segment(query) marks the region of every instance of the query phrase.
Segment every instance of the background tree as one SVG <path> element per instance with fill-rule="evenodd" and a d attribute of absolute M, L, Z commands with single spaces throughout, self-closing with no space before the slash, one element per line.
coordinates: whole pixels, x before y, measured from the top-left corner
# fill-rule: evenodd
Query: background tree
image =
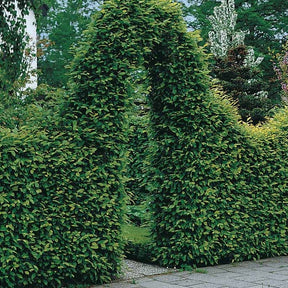
<path fill-rule="evenodd" d="M 1 90 L 8 90 L 9 85 L 21 76 L 24 78 L 26 65 L 23 55 L 26 44 L 26 38 L 24 34 L 25 24 L 24 15 L 28 14 L 28 9 L 31 8 L 31 2 L 27 0 L 22 0 L 18 1 L 16 6 L 15 0 L 8 1 L 1 1 L 0 6 L 0 77 L 0 86 Z M 20 11 L 18 13 L 16 7 L 18 7 Z"/>
<path fill-rule="evenodd" d="M 214 8 L 214 13 L 209 18 L 212 28 L 208 35 L 212 53 L 214 57 L 215 62 L 212 66 L 212 75 L 219 79 L 224 91 L 236 102 L 239 112 L 243 121 L 247 121 L 251 118 L 253 123 L 256 124 L 265 120 L 265 117 L 272 106 L 270 102 L 267 98 L 267 92 L 263 90 L 266 85 L 259 75 L 261 75 L 259 67 L 264 57 L 255 57 L 253 48 L 244 46 L 245 32 L 236 29 L 237 14 L 235 10 L 234 0 L 222 0 L 221 5 Z"/>
<path fill-rule="evenodd" d="M 283 102 L 287 104 L 288 102 L 288 40 L 283 46 L 281 52 L 276 54 L 274 57 L 274 70 L 276 74 L 279 81 L 280 86 L 281 84 L 281 97 Z"/>
<path fill-rule="evenodd" d="M 55 87 L 66 87 L 68 79 L 66 66 L 70 63 L 73 57 L 70 49 L 74 44 L 80 40 L 82 32 L 90 21 L 91 14 L 97 9 L 98 5 L 101 1 L 85 0 L 72 0 L 68 1 L 60 0 L 51 0 L 46 3 L 49 7 L 49 11 L 45 17 L 39 17 L 38 22 L 39 45 L 38 50 L 39 51 L 38 66 L 40 70 L 39 83 L 45 83 Z"/>
<path fill-rule="evenodd" d="M 269 84 L 269 93 L 268 97 L 273 101 L 278 103 L 281 99 L 279 86 L 276 80 L 270 56 L 269 55 L 269 48 L 277 53 L 280 52 L 282 43 L 285 39 L 288 32 L 288 16 L 287 18 L 288 1 L 268 0 L 270 1 L 252 0 L 254 1 L 235 0 L 235 7 L 238 14 L 238 19 L 236 29 L 243 29 L 247 30 L 245 41 L 247 46 L 253 46 L 257 55 L 260 53 L 266 56 L 261 64 L 261 68 L 263 71 L 263 76 Z M 215 6 L 218 6 L 220 1 L 214 0 L 186 0 L 185 13 L 193 17 L 189 24 L 189 25 L 193 30 L 200 29 L 204 41 L 208 41 L 208 33 L 211 29 L 211 25 L 207 16 L 213 14 L 213 10 Z"/>
<path fill-rule="evenodd" d="M 23 114 L 25 109 L 21 109 L 24 105 L 24 100 L 22 88 L 26 79 L 27 73 L 27 67 L 29 64 L 29 49 L 27 48 L 28 36 L 24 34 L 26 25 L 25 20 L 25 16 L 28 15 L 30 9 L 35 9 L 40 5 L 40 1 L 20 0 L 8 0 L 6 1 L 0 1 L 0 82 L 0 126 L 5 127 L 13 128 L 17 127 Z"/>
<path fill-rule="evenodd" d="M 240 114 L 243 121 L 248 122 L 252 121 L 254 125 L 260 122 L 264 122 L 273 106 L 270 99 L 267 96 L 267 92 L 262 90 L 266 85 L 259 75 L 259 70 L 258 66 L 250 67 L 245 64 L 247 55 L 248 55 L 249 51 L 245 45 L 241 45 L 230 49 L 225 57 L 217 57 L 212 71 L 218 78 L 226 94 L 234 100 Z"/>

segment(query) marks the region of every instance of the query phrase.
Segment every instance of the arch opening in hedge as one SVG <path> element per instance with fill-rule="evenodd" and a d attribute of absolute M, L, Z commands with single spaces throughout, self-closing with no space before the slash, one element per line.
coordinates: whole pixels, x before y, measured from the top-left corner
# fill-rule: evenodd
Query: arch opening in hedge
<path fill-rule="evenodd" d="M 26 287 L 58 287 L 79 282 L 107 282 L 116 274 L 120 267 L 122 253 L 121 232 L 124 199 L 123 178 L 125 155 L 127 112 L 131 103 L 130 95 L 133 91 L 133 73 L 143 66 L 147 71 L 150 88 L 148 99 L 150 107 L 150 171 L 149 180 L 153 197 L 151 205 L 153 224 L 152 232 L 155 252 L 160 264 L 168 266 L 203 265 L 221 262 L 284 254 L 288 252 L 287 229 L 287 110 L 283 111 L 274 119 L 261 128 L 256 128 L 240 125 L 234 108 L 215 90 L 210 89 L 205 53 L 197 45 L 197 35 L 187 31 L 179 4 L 169 0 L 107 0 L 94 17 L 75 53 L 75 58 L 71 65 L 71 88 L 60 111 L 60 117 L 40 132 L 23 127 L 20 132 L 1 131 L 2 191 L 8 191 L 2 199 L 1 221 L 2 225 L 0 232 L 10 236 L 1 238 L 1 246 L 5 251 L 1 260 L 0 285 L 7 287 Z"/>
<path fill-rule="evenodd" d="M 91 121 L 97 121 L 96 126 L 109 124 L 106 147 L 113 141 L 115 148 L 125 133 L 125 112 L 129 103 L 129 91 L 133 91 L 131 76 L 138 68 L 144 66 L 147 71 L 150 88 L 148 99 L 150 107 L 150 157 L 151 163 L 149 184 L 152 188 L 153 199 L 152 203 L 154 248 L 160 264 L 171 266 L 204 265 L 270 256 L 287 253 L 287 230 L 286 223 L 287 209 L 285 205 L 287 201 L 287 146 L 284 140 L 287 135 L 283 131 L 284 122 L 270 122 L 261 128 L 253 128 L 240 124 L 237 112 L 216 88 L 211 90 L 207 70 L 205 53 L 197 44 L 198 38 L 196 33 L 187 32 L 179 4 L 169 0 L 125 1 L 105 1 L 102 11 L 97 14 L 75 59 L 71 73 L 74 78 L 72 110 L 85 111 L 91 106 L 87 102 L 85 107 L 78 107 L 79 98 L 85 97 L 98 109 L 90 113 L 98 116 Z"/>

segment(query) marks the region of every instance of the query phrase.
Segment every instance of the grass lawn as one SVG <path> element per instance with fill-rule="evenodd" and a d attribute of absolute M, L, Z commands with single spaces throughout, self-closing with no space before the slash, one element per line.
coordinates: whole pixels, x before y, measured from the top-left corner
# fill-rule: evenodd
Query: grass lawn
<path fill-rule="evenodd" d="M 122 228 L 123 228 L 123 234 L 124 238 L 135 243 L 145 243 L 150 242 L 150 232 L 148 227 L 141 227 L 135 226 L 131 224 L 124 224 Z"/>
<path fill-rule="evenodd" d="M 131 224 L 124 224 L 123 227 L 123 236 L 125 240 L 125 250 L 124 248 L 125 256 L 129 259 L 147 263 L 152 263 L 154 262 L 153 258 L 153 253 L 151 247 L 151 242 L 150 232 L 148 227 L 143 227 L 135 226 Z"/>

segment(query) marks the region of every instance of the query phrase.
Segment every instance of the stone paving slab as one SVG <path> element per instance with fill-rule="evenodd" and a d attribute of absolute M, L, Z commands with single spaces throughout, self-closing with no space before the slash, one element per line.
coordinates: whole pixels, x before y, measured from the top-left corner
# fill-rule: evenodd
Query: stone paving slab
<path fill-rule="evenodd" d="M 281 257 L 272 258 L 256 261 L 249 261 L 218 266 L 201 268 L 191 272 L 187 271 L 164 270 L 157 270 L 155 266 L 152 267 L 155 271 L 154 275 L 149 275 L 144 277 L 141 273 L 135 274 L 136 276 L 130 279 L 125 279 L 125 281 L 120 281 L 109 284 L 90 287 L 93 288 L 174 288 L 288 288 L 288 256 L 283 256 Z M 143 276 L 137 278 L 138 274 Z M 144 268 L 148 271 L 148 267 Z M 158 274 L 156 273 L 162 271 Z"/>

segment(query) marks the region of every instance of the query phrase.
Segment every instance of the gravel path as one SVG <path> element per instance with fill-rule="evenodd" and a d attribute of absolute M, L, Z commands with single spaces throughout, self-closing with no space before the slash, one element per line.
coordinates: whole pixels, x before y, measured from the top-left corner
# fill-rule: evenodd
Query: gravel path
<path fill-rule="evenodd" d="M 156 265 L 147 264 L 126 259 L 123 262 L 122 275 L 120 276 L 120 280 L 126 280 L 135 279 L 143 277 L 152 275 L 156 275 L 170 273 L 175 271 L 177 270 L 166 268 L 160 267 Z"/>

